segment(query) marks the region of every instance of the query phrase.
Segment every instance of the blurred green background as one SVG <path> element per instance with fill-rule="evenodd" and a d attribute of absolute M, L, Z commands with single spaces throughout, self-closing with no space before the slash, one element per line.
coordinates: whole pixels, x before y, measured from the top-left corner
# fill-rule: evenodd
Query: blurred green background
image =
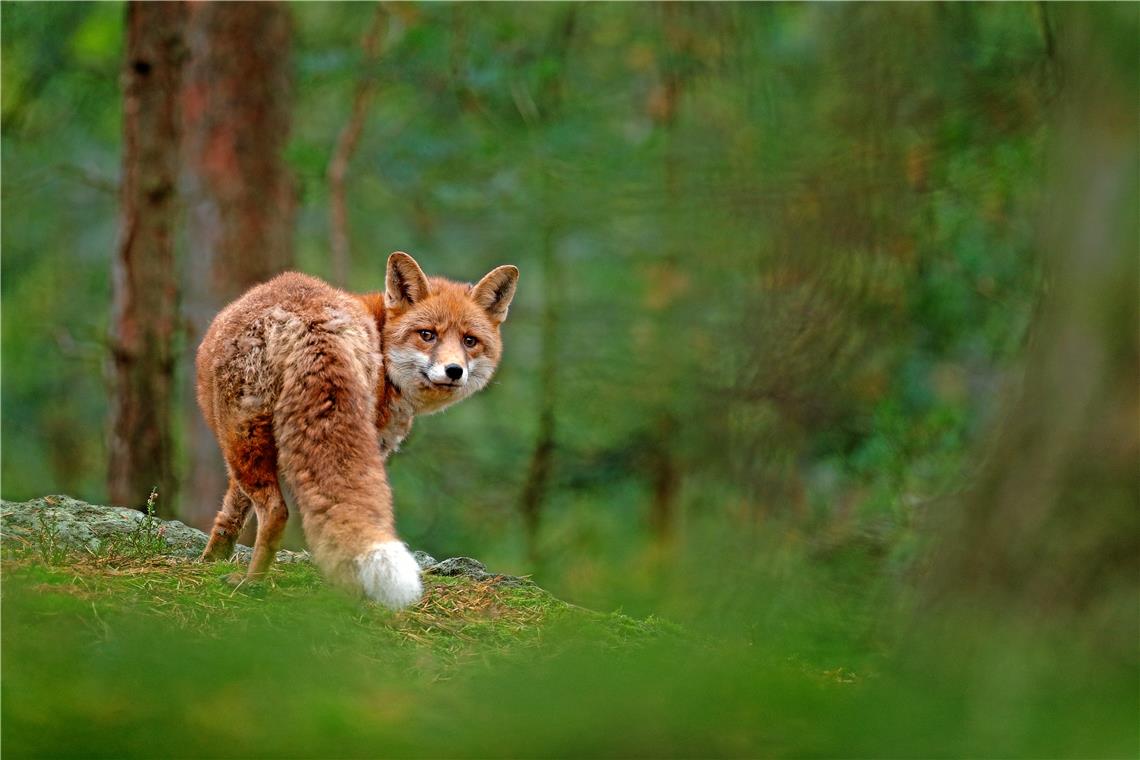
<path fill-rule="evenodd" d="M 984 427 L 1024 342 L 1040 279 L 1035 234 L 1052 80 L 1040 9 L 1033 6 L 964 7 L 446 5 L 396 6 L 374 74 L 379 86 L 348 181 L 355 290 L 383 289 L 383 261 L 391 250 L 410 250 L 428 271 L 471 281 L 501 262 L 519 265 L 523 283 L 505 330 L 506 358 L 490 390 L 440 417 L 423 419 L 391 466 L 402 533 L 411 544 L 442 554 L 475 553 L 516 570 L 527 570 L 522 502 L 546 396 L 554 409 L 553 446 L 535 554 L 559 579 L 590 575 L 590 563 L 638 552 L 661 509 L 675 525 L 709 516 L 741 526 L 788 514 L 811 526 L 867 519 L 889 530 L 908 530 L 917 504 L 961 487 L 963 457 Z M 3 490 L 9 500 L 60 490 L 96 502 L 105 499 L 106 335 L 110 306 L 110 262 L 116 239 L 123 7 L 112 4 L 5 6 L 3 302 L 4 306 Z M 295 107 L 288 161 L 300 184 L 297 267 L 329 275 L 326 165 L 362 72 L 359 36 L 376 11 L 371 4 L 295 4 Z M 549 313 L 555 373 L 543 388 L 543 319 Z M 558 86 L 559 103 L 526 106 Z M 557 38 L 573 24 L 565 52 Z"/>
<path fill-rule="evenodd" d="M 870 701 L 838 706 L 850 744 L 800 742 L 795 718 L 771 744 L 647 741 L 565 744 L 583 753 L 770 754 L 1050 754 L 1135 756 L 1137 471 L 1136 464 L 1136 120 L 1138 7 L 1025 4 L 434 4 L 390 6 L 381 55 L 368 64 L 359 44 L 377 9 L 368 3 L 292 4 L 295 105 L 287 161 L 298 182 L 297 269 L 329 277 L 327 163 L 362 75 L 378 86 L 348 178 L 353 290 L 381 290 L 387 253 L 405 249 L 429 272 L 472 281 L 497 264 L 514 263 L 522 272 L 497 379 L 485 392 L 440 416 L 422 419 L 390 465 L 401 537 L 436 556 L 475 555 L 502 572 L 527 573 L 562 597 L 584 604 L 666 615 L 735 642 L 660 711 L 668 716 L 706 682 L 780 695 L 788 674 L 732 668 L 735 659 L 861 668 L 901 639 L 917 647 Z M 105 500 L 106 338 L 117 221 L 124 7 L 117 3 L 3 4 L 3 486 L 6 500 L 62 491 L 96 503 Z M 1061 518 L 1004 519 L 1014 498 L 1002 477 L 1033 468 Z M 920 730 L 871 710 L 877 699 L 893 710 L 940 713 L 958 744 L 926 745 Z M 1105 362 L 1085 364 L 1055 352 L 1066 324 L 1091 325 L 1077 344 L 1105 345 Z M 1079 277 L 1085 252 L 1065 236 L 1085 224 L 1104 232 L 1099 279 Z M 941 545 L 990 547 L 1021 552 L 972 576 L 969 561 Z M 1090 571 L 1077 592 L 1042 563 L 1055 553 Z M 1080 386 L 1087 377 L 1092 401 L 1072 412 L 1055 394 Z M 1055 413 L 1059 422 L 1019 439 L 997 433 Z M 1123 165 L 1115 196 L 1085 191 Z M 1032 440 L 1057 441 L 1057 455 L 1032 459 Z M 562 754 L 540 734 L 521 754 Z M 815 710 L 801 683 L 786 712 Z M 1077 455 L 1101 459 L 1102 469 L 1066 470 Z M 662 678 L 643 662 L 630 684 Z M 1060 601 L 1021 607 L 1022 592 Z M 494 693 L 509 701 L 513 682 L 503 674 Z M 874 731 L 897 732 L 898 743 L 873 741 Z M 943 615 L 944 598 L 967 600 Z M 715 734 L 717 717 L 697 721 Z"/>

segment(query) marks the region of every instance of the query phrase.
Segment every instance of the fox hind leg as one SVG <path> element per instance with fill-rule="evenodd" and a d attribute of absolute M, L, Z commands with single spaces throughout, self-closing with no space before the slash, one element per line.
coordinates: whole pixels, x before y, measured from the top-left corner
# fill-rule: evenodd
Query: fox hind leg
<path fill-rule="evenodd" d="M 230 486 L 223 510 L 216 522 L 211 544 L 217 539 L 217 552 L 228 540 L 230 553 L 236 531 L 231 534 L 234 524 L 239 531 L 245 516 L 237 517 L 236 510 L 244 507 L 245 512 L 252 507 L 257 517 L 257 531 L 252 559 L 245 575 L 226 579 L 233 584 L 260 581 L 274 560 L 288 517 L 288 511 L 277 480 L 277 452 L 270 417 L 260 415 L 243 419 L 226 428 L 231 432 L 222 439 L 223 454 L 231 475 Z M 225 505 L 232 505 L 230 513 L 226 512 Z"/>
<path fill-rule="evenodd" d="M 231 473 L 228 488 L 223 500 L 222 506 L 215 519 L 209 541 L 201 557 L 202 561 L 227 560 L 232 554 L 237 538 L 245 524 L 252 502 L 248 496 L 244 493 Z"/>
<path fill-rule="evenodd" d="M 262 579 L 274 560 L 288 517 L 288 511 L 279 488 L 275 481 L 271 487 L 255 492 L 256 496 L 251 496 L 257 518 L 258 524 L 253 556 L 245 580 L 256 581 Z"/>
<path fill-rule="evenodd" d="M 288 517 L 288 511 L 278 483 L 277 470 L 277 451 L 273 434 L 271 418 L 266 415 L 245 420 L 237 428 L 237 434 L 228 440 L 225 452 L 227 461 L 241 490 L 250 498 L 258 523 L 253 555 L 245 579 L 252 582 L 262 579 L 274 560 Z"/>

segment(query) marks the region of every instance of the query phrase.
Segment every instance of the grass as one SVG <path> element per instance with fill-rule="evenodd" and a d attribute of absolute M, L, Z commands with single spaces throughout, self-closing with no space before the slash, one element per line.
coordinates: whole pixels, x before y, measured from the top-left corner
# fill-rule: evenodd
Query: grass
<path fill-rule="evenodd" d="M 147 555 L 123 554 L 114 543 L 98 554 L 52 551 L 52 562 L 44 562 L 40 554 L 10 552 L 4 566 L 5 598 L 17 598 L 22 612 L 51 616 L 71 612 L 93 616 L 146 617 L 158 625 L 173 625 L 185 632 L 209 637 L 226 628 L 263 624 L 280 627 L 298 627 L 318 615 L 347 616 L 351 630 L 364 632 L 373 644 L 424 647 L 447 663 L 456 663 L 475 651 L 484 654 L 490 649 L 516 649 L 536 644 L 548 626 L 575 624 L 618 645 L 671 629 L 659 621 L 637 621 L 619 614 L 602 614 L 562 602 L 532 583 L 504 584 L 461 577 L 425 576 L 425 597 L 414 607 L 396 614 L 369 602 L 351 599 L 327 587 L 314 566 L 307 564 L 274 565 L 266 586 L 233 589 L 221 581 L 226 575 L 244 568 L 234 563 L 204 563 L 155 553 Z"/>
<path fill-rule="evenodd" d="M 508 659 L 549 660 L 584 642 L 609 652 L 643 645 L 656 638 L 677 636 L 676 629 L 661 622 L 590 611 L 562 602 L 530 582 L 510 585 L 458 577 L 425 576 L 425 596 L 419 604 L 398 614 L 327 588 L 316 569 L 308 564 L 275 565 L 265 587 L 233 590 L 221 578 L 240 567 L 229 563 L 204 564 L 154 553 L 125 554 L 115 545 L 100 553 L 54 550 L 44 555 L 33 544 L 7 549 L 3 570 L 3 737 L 6 756 L 314 756 L 372 754 L 378 746 L 403 746 L 398 754 L 415 753 L 423 741 L 403 731 L 404 712 L 455 701 L 455 685 Z M 335 751 L 319 743 L 329 734 L 343 736 Z M 446 734 L 433 730 L 435 748 Z"/>
<path fill-rule="evenodd" d="M 4 546 L 2 742 L 6 757 L 114 757 L 857 756 L 1135 757 L 1136 660 L 1112 660 L 1066 634 L 979 618 L 911 622 L 910 644 L 889 643 L 870 632 L 888 625 L 882 598 L 843 580 L 853 571 L 866 578 L 868 567 L 838 563 L 819 576 L 790 558 L 769 578 L 721 578 L 737 609 L 718 600 L 719 618 L 690 618 L 686 629 L 655 619 L 591 611 L 560 601 L 533 584 L 511 585 L 426 575 L 423 602 L 397 614 L 327 588 L 313 566 L 275 565 L 267 589 L 233 589 L 221 582 L 238 565 L 198 563 L 148 552 L 40 552 L 32 545 Z"/>

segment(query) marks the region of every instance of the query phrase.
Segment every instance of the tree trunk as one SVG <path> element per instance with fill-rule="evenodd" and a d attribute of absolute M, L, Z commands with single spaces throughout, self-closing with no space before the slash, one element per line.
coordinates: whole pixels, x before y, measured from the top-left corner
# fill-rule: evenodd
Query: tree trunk
<path fill-rule="evenodd" d="M 186 371 L 187 388 L 193 388 L 193 356 L 201 337 L 218 310 L 245 290 L 292 266 L 292 234 L 295 199 L 294 185 L 282 157 L 290 126 L 291 90 L 289 63 L 291 29 L 287 9 L 279 3 L 212 2 L 191 4 L 188 34 L 190 55 L 182 98 L 185 118 L 184 181 L 188 213 L 188 247 L 185 308 L 190 334 Z M 225 484 L 224 467 L 215 442 L 188 392 L 189 484 L 182 514 L 187 520 L 200 525 L 208 523 L 221 502 Z"/>
<path fill-rule="evenodd" d="M 688 9 L 678 4 L 666 3 L 660 6 L 662 35 L 666 53 L 659 92 L 650 100 L 650 112 L 664 132 L 663 167 L 664 223 L 667 227 L 674 224 L 683 210 L 684 201 L 680 188 L 681 152 L 676 133 L 676 122 L 685 83 L 679 63 L 689 54 L 686 24 L 693 21 L 679 16 Z M 677 500 L 681 475 L 674 452 L 677 423 L 671 393 L 675 377 L 658 375 L 657 382 L 666 392 L 657 399 L 650 434 L 654 442 L 647 459 L 651 489 L 648 524 L 655 542 L 660 546 L 668 544 L 676 534 Z M 677 272 L 683 237 L 669 229 L 665 236 L 668 241 L 654 270 L 654 276 L 661 284 L 678 282 Z M 662 287 L 650 307 L 654 314 L 653 322 L 660 342 L 667 343 L 672 327 L 666 319 L 667 313 L 676 306 L 675 300 L 679 293 L 667 285 Z"/>
<path fill-rule="evenodd" d="M 561 309 L 561 269 L 555 246 L 556 227 L 550 213 L 546 211 L 541 252 L 543 287 L 543 302 L 541 320 L 541 349 L 538 379 L 538 431 L 519 505 L 522 518 L 529 562 L 537 565 L 541 560 L 538 539 L 542 513 L 550 478 L 556 438 L 555 409 L 558 392 L 557 378 L 559 316 Z"/>
<path fill-rule="evenodd" d="M 564 222 L 554 210 L 558 207 L 551 177 L 544 171 L 541 177 L 542 189 L 541 254 L 543 285 L 540 368 L 538 378 L 538 429 L 535 443 L 519 503 L 529 559 L 534 566 L 540 563 L 539 536 L 541 517 L 552 471 L 557 436 L 555 412 L 558 394 L 557 343 L 562 307 L 562 269 L 556 246 Z M 558 63 L 542 82 L 537 94 L 538 116 L 530 122 L 533 128 L 538 128 L 551 122 L 561 111 L 564 98 L 564 69 L 577 24 L 577 8 L 571 5 L 552 27 L 548 45 L 548 57 Z"/>
<path fill-rule="evenodd" d="M 174 249 L 174 229 L 178 210 L 176 194 L 180 127 L 179 92 L 185 48 L 183 35 L 187 8 L 182 2 L 131 2 L 127 8 L 127 49 L 122 76 L 124 89 L 120 240 L 113 266 L 113 313 L 110 342 L 113 365 L 109 441 L 108 495 L 113 503 L 143 508 L 153 487 L 158 489 L 160 511 L 169 514 L 176 500 L 171 427 L 174 353 L 172 344 L 177 320 L 178 293 Z"/>
<path fill-rule="evenodd" d="M 329 190 L 330 214 L 330 248 L 333 283 L 340 287 L 347 287 L 351 273 L 351 252 L 346 189 L 346 178 L 349 164 L 354 154 L 365 125 L 365 120 L 377 86 L 374 68 L 380 53 L 380 38 L 386 27 L 387 11 L 383 5 L 377 4 L 373 20 L 365 34 L 362 43 L 363 56 L 362 71 L 355 87 L 349 119 L 339 134 L 335 148 L 326 171 Z"/>
<path fill-rule="evenodd" d="M 1140 573 L 1140 486 L 1136 465 L 1140 454 L 1140 346 L 1136 334 L 1140 263 L 1137 256 L 1138 134 L 1134 104 L 1135 62 L 1112 62 L 1086 39 L 1085 47 L 1066 50 L 1067 87 L 1050 205 L 1042 221 L 1042 244 L 1049 266 L 1050 288 L 1027 364 L 1024 385 L 986 462 L 978 485 L 963 499 L 932 564 L 930 581 L 935 599 L 984 598 L 1007 614 L 1026 610 L 1055 620 L 1074 613 L 1120 635 L 1116 640 L 1125 650 L 1135 652 L 1135 582 Z"/>

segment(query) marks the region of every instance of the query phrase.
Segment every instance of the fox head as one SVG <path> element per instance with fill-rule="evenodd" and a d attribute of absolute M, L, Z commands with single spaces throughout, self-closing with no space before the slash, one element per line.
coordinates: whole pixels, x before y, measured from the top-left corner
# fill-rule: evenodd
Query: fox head
<path fill-rule="evenodd" d="M 416 261 L 406 253 L 394 252 L 388 259 L 386 276 L 383 351 L 387 375 L 420 413 L 437 411 L 478 391 L 488 383 L 498 364 L 502 349 L 500 326 L 505 319 L 516 288 L 519 273 L 516 267 L 508 265 L 495 268 L 474 285 L 454 282 L 440 277 L 427 278 Z"/>

